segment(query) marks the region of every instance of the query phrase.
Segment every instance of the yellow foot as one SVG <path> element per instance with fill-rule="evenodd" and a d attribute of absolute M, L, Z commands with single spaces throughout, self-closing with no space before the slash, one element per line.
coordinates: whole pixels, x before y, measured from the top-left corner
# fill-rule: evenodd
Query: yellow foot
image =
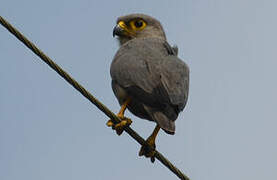
<path fill-rule="evenodd" d="M 109 127 L 113 127 L 111 128 L 117 131 L 115 132 L 119 135 L 121 135 L 123 132 L 124 128 L 130 125 L 131 125 L 132 121 L 131 119 L 119 116 L 118 117 L 123 120 L 121 122 L 116 124 L 111 120 L 110 120 L 105 124 Z"/>
<path fill-rule="evenodd" d="M 150 136 L 146 141 L 146 145 L 145 143 L 141 148 L 139 152 L 139 156 L 143 156 L 143 155 L 148 158 L 150 158 L 152 163 L 154 163 L 155 159 L 155 150 L 156 146 L 155 144 L 155 140 L 154 138 Z"/>

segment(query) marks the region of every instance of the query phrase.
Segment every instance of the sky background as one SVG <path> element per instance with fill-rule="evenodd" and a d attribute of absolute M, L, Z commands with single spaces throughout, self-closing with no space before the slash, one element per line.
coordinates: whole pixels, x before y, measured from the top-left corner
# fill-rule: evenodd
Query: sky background
<path fill-rule="evenodd" d="M 277 109 L 276 85 L 277 70 L 276 37 L 277 27 L 277 1 L 243 0 L 217 0 L 151 1 L 147 0 L 133 1 L 128 0 L 108 1 L 78 0 L 80 1 L 31 0 L 25 1 L 1 0 L 0 15 L 5 18 L 69 73 L 88 90 L 115 113 L 120 108 L 111 88 L 109 69 L 112 59 L 118 48 L 117 42 L 111 35 L 117 17 L 131 13 L 145 13 L 160 20 L 165 30 L 169 43 L 179 47 L 179 57 L 189 65 L 191 72 L 189 101 L 185 109 L 176 121 L 176 133 L 173 137 L 161 131 L 156 141 L 157 149 L 193 180 L 244 180 L 277 179 Z M 0 180 L 96 180 L 115 179 L 126 180 L 157 179 L 161 180 L 178 179 L 158 161 L 153 164 L 143 157 L 138 157 L 139 145 L 125 133 L 119 137 L 105 125 L 108 118 L 59 76 L 5 29 L 0 25 Z M 127 112 L 127 116 L 133 119 L 132 128 L 146 139 L 156 124 L 138 118 Z"/>

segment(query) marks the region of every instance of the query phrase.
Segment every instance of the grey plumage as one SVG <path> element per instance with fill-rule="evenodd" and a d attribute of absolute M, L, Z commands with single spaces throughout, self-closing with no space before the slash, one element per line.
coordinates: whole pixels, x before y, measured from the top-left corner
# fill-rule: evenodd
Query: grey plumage
<path fill-rule="evenodd" d="M 112 85 L 113 91 L 121 105 L 127 98 L 131 98 L 131 100 L 127 107 L 133 114 L 141 118 L 156 122 L 163 130 L 170 134 L 174 134 L 175 130 L 175 125 L 174 121 L 177 119 L 178 115 L 184 108 L 188 99 L 189 79 L 189 68 L 184 62 L 177 57 L 178 48 L 173 48 L 167 43 L 163 29 L 159 22 L 153 18 L 149 16 L 138 14 L 119 18 L 119 20 L 127 20 L 135 18 L 140 18 L 147 22 L 150 29 L 145 28 L 146 36 L 143 36 L 143 30 L 139 32 L 139 36 L 129 37 L 123 37 L 125 41 L 121 41 L 121 46 L 114 58 L 111 65 L 110 71 L 112 79 Z M 152 23 L 154 27 L 150 27 Z M 150 33 L 154 34 L 152 37 Z"/>

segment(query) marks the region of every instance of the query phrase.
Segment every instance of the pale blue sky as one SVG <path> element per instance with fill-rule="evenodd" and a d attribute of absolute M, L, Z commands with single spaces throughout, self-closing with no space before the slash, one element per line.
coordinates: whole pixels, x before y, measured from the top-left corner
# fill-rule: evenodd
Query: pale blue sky
<path fill-rule="evenodd" d="M 110 83 L 109 66 L 118 47 L 116 40 L 111 35 L 117 17 L 131 13 L 143 13 L 154 16 L 161 21 L 171 44 L 177 44 L 179 48 L 179 55 L 191 68 L 191 77 L 189 101 L 186 108 L 180 115 L 176 122 L 177 130 L 175 136 L 170 136 L 161 131 L 157 140 L 157 149 L 193 180 L 211 179 L 216 180 L 259 180 L 277 180 L 277 148 L 276 137 L 277 117 L 276 78 L 277 56 L 276 52 L 277 42 L 276 1 L 240 0 L 215 0 L 153 1 L 146 0 L 134 1 L 125 0 L 113 1 L 104 0 L 100 1 L 84 0 L 77 1 L 31 0 L 22 1 L 1 0 L 0 14 L 16 27 L 100 100 L 116 113 L 120 108 L 112 92 Z M 74 180 L 78 179 L 87 180 L 117 179 L 124 180 L 157 179 L 161 180 L 176 179 L 174 175 L 157 160 L 154 165 L 147 159 L 137 156 L 140 146 L 126 134 L 119 137 L 110 129 L 104 126 L 108 118 L 69 85 L 20 42 L 1 26 L 0 35 L 0 180 Z M 133 119 L 132 127 L 144 137 L 148 136 L 154 127 L 154 123 L 141 120 L 127 112 L 127 115 Z"/>

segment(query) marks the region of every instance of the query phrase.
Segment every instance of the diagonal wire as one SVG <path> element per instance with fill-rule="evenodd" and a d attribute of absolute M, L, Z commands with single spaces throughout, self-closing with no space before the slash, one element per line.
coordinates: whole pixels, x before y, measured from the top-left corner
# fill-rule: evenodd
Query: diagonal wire
<path fill-rule="evenodd" d="M 121 120 L 111 111 L 91 94 L 81 85 L 75 80 L 52 60 L 39 49 L 30 41 L 8 22 L 2 17 L 0 15 L 0 23 L 18 39 L 23 43 L 33 52 L 37 55 L 54 70 L 61 76 L 78 91 L 97 107 L 110 118 L 116 123 L 119 123 Z M 184 174 L 168 160 L 159 152 L 155 149 L 155 158 L 156 158 L 182 180 L 189 180 L 189 178 Z M 145 146 L 146 142 L 139 134 L 129 127 L 125 127 L 124 130 L 140 144 Z"/>

